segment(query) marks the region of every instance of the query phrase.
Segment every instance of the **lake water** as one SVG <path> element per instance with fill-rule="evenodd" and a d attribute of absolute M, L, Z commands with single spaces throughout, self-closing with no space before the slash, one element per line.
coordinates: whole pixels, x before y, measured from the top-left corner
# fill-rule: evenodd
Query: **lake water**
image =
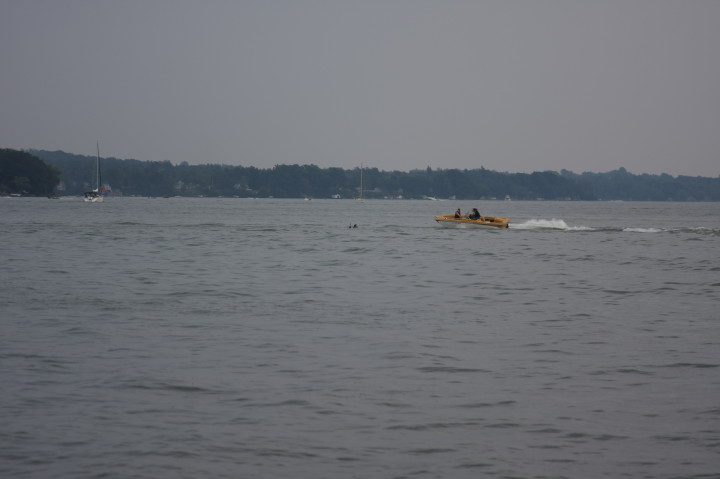
<path fill-rule="evenodd" d="M 48 199 L 2 198 L 0 202 L 0 385 L 0 476 L 37 478 L 699 478 L 720 477 L 720 213 L 719 203 L 389 201 L 111 198 L 100 204 L 86 204 L 78 198 Z M 433 217 L 460 208 L 512 219 L 508 230 L 446 229 L 433 222 Z"/>

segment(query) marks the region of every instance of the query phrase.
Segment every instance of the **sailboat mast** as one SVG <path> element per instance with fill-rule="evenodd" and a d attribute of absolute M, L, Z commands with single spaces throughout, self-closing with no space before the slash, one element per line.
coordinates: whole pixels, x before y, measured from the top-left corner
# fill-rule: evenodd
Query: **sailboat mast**
<path fill-rule="evenodd" d="M 96 144 L 97 148 L 96 163 L 96 185 L 97 191 L 99 194 L 100 190 L 101 178 L 100 174 L 99 157 L 99 140 Z"/>

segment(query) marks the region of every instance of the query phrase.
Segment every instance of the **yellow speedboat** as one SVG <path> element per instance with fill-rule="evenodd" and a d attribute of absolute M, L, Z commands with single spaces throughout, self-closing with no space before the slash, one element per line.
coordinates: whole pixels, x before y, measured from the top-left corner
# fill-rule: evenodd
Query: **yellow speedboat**
<path fill-rule="evenodd" d="M 470 219 L 465 217 L 457 218 L 453 215 L 442 215 L 434 218 L 438 223 L 444 226 L 471 227 L 484 227 L 507 228 L 509 227 L 509 218 L 505 218 L 486 216 L 481 216 L 480 219 Z"/>

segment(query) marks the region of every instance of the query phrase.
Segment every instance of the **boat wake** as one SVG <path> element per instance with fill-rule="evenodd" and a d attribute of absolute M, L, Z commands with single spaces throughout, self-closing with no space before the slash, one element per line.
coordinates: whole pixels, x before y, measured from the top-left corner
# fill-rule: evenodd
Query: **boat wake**
<path fill-rule="evenodd" d="M 713 236 L 720 236 L 720 228 L 696 227 L 684 227 L 680 228 L 665 229 L 653 228 L 624 228 L 623 232 L 652 233 L 665 233 L 663 232 L 678 234 L 689 234 Z"/>
<path fill-rule="evenodd" d="M 545 219 L 532 219 L 522 223 L 514 224 L 510 224 L 511 229 L 542 230 L 553 230 L 576 231 L 591 231 L 595 229 L 593 228 L 582 226 L 569 226 L 564 220 L 554 218 L 549 220 Z"/>
<path fill-rule="evenodd" d="M 515 224 L 511 223 L 509 227 L 512 229 L 531 230 L 579 231 L 608 232 L 638 233 L 643 234 L 670 233 L 684 233 L 713 236 L 720 236 L 720 229 L 716 228 L 697 227 L 693 228 L 683 228 L 667 229 L 651 227 L 627 227 L 605 226 L 596 227 L 578 226 L 569 226 L 564 220 L 554 218 L 549 220 L 545 219 L 533 219 L 520 223 Z"/>

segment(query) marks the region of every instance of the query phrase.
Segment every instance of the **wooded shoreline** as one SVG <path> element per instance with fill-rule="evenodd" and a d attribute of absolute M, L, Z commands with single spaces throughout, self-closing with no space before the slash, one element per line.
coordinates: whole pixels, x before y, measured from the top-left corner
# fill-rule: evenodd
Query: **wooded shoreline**
<path fill-rule="evenodd" d="M 538 171 L 530 173 L 510 173 L 493 171 L 482 168 L 469 170 L 447 169 L 401 171 L 383 171 L 376 168 L 362 169 L 364 198 L 443 199 L 483 199 L 556 200 L 693 201 L 720 201 L 720 178 L 641 174 L 636 176 L 623 168 L 605 173 L 576 173 L 569 171 Z M 111 196 L 199 196 L 301 198 L 354 198 L 360 195 L 360 169 L 322 168 L 312 165 L 277 165 L 271 169 L 213 164 L 195 165 L 110 158 L 101 158 L 102 177 Z M 95 157 L 76 155 L 59 151 L 30 150 L 25 152 L 0 149 L 0 194 L 24 194 L 32 196 L 57 195 L 80 195 L 89 188 L 95 166 Z"/>

